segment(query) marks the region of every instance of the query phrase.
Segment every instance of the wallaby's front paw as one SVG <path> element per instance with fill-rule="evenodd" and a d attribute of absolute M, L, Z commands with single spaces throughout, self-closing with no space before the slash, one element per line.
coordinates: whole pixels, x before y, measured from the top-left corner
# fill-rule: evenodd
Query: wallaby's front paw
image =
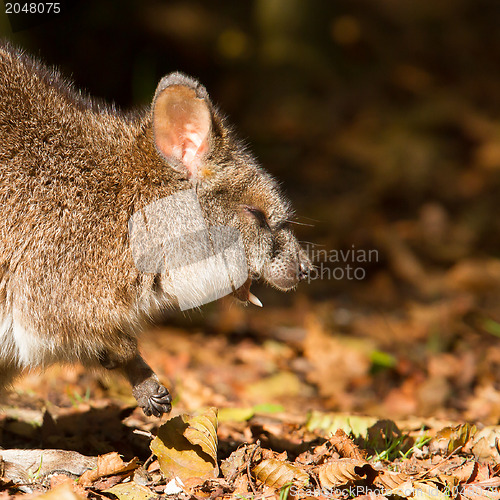
<path fill-rule="evenodd" d="M 145 415 L 159 417 L 163 414 L 171 412 L 171 396 L 168 390 L 154 378 L 150 377 L 137 385 L 133 389 L 133 394 L 137 401 L 139 406 L 143 409 Z"/>

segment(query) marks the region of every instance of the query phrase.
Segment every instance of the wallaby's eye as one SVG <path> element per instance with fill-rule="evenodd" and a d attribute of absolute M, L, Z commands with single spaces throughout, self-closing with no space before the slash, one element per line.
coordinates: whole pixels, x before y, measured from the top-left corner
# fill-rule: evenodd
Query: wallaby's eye
<path fill-rule="evenodd" d="M 289 229 L 291 225 L 291 223 L 289 220 L 285 220 L 276 224 L 275 228 L 274 229 L 275 231 L 279 231 L 285 229 Z"/>
<path fill-rule="evenodd" d="M 245 206 L 244 208 L 246 212 L 252 215 L 257 221 L 262 228 L 270 229 L 269 223 L 268 223 L 266 215 L 259 209 L 255 207 L 249 206 Z"/>

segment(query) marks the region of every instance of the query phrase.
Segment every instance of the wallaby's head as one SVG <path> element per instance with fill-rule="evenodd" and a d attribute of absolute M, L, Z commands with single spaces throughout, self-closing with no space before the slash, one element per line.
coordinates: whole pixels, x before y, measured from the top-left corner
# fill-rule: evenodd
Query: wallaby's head
<path fill-rule="evenodd" d="M 248 300 L 251 279 L 261 279 L 281 290 L 289 290 L 306 277 L 312 265 L 289 227 L 293 214 L 289 203 L 280 190 L 276 181 L 258 165 L 231 133 L 220 114 L 210 101 L 205 88 L 196 81 L 179 73 L 174 73 L 163 78 L 158 86 L 152 106 L 152 122 L 156 149 L 163 158 L 167 166 L 176 170 L 189 181 L 196 192 L 207 226 L 224 226 L 238 230 L 244 247 L 249 279 L 235 294 L 239 299 Z"/>

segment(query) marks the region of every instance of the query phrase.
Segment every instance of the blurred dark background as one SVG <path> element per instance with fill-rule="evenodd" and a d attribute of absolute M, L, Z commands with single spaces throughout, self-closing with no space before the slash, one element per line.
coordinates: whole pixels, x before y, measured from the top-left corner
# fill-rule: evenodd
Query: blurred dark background
<path fill-rule="evenodd" d="M 62 13 L 38 22 L 25 16 L 10 20 L 0 13 L 0 34 L 74 79 L 76 87 L 126 108 L 148 106 L 159 78 L 176 69 L 200 79 L 266 168 L 281 180 L 297 211 L 297 233 L 316 252 L 318 269 L 326 274 L 287 296 L 265 288 L 258 293 L 266 305 L 296 304 L 275 318 L 271 309 L 224 313 L 212 325 L 219 331 L 251 330 L 288 341 L 297 334 L 298 352 L 309 360 L 297 369 L 308 380 L 318 384 L 324 397 L 336 396 L 329 407 L 365 409 L 364 404 L 343 393 L 367 394 L 366 401 L 385 401 L 385 413 L 432 412 L 440 406 L 466 412 L 472 418 L 500 419 L 500 387 L 495 375 L 500 369 L 500 308 L 500 28 L 500 3 L 496 0 L 268 0 L 232 1 L 87 0 L 62 3 Z M 344 350 L 329 347 L 330 333 L 350 335 L 395 357 L 382 359 L 368 352 L 364 372 L 348 375 L 354 364 L 320 356 Z M 346 262 L 335 262 L 332 251 L 377 250 L 377 259 L 357 263 L 366 273 L 361 281 L 333 276 L 326 271 L 346 270 Z M 304 331 L 316 333 L 315 323 L 299 323 L 313 311 L 328 335 L 315 349 L 300 344 Z M 321 389 L 323 382 L 346 379 L 344 386 Z M 314 363 L 339 372 L 313 374 Z M 298 332 L 296 324 L 310 325 Z M 346 352 L 358 352 L 350 343 Z M 213 320 L 208 312 L 204 325 Z"/>

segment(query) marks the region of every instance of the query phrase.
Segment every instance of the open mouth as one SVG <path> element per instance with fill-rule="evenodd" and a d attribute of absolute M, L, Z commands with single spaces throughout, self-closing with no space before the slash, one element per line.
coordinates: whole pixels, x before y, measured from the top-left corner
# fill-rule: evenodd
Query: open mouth
<path fill-rule="evenodd" d="M 232 295 L 241 301 L 246 303 L 249 302 L 259 307 L 263 307 L 262 303 L 250 290 L 251 285 L 253 280 L 250 276 L 243 285 L 237 289 L 232 292 Z"/>

